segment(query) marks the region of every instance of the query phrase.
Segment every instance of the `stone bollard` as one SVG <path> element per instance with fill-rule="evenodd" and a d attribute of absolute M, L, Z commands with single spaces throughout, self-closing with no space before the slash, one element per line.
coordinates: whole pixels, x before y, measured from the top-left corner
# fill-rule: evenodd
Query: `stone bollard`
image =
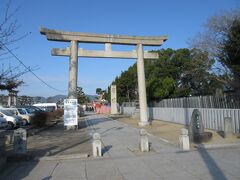
<path fill-rule="evenodd" d="M 92 142 L 93 148 L 93 157 L 101 157 L 102 155 L 102 145 L 100 135 L 99 133 L 94 133 L 93 136 L 93 144 Z"/>
<path fill-rule="evenodd" d="M 8 145 L 13 144 L 14 140 L 13 141 L 14 138 L 13 133 L 8 133 L 6 134 L 5 135 L 5 145 Z"/>
<path fill-rule="evenodd" d="M 144 129 L 140 129 L 140 151 L 145 152 L 149 152 L 149 145 L 147 131 Z"/>
<path fill-rule="evenodd" d="M 189 138 L 188 134 L 188 130 L 184 128 L 182 128 L 181 131 L 181 133 L 179 137 L 180 148 L 184 151 L 189 151 L 190 149 Z"/>
<path fill-rule="evenodd" d="M 27 136 L 26 129 L 20 128 L 16 130 L 14 130 L 14 153 L 17 154 L 26 154 L 27 152 Z"/>
<path fill-rule="evenodd" d="M 232 131 L 233 133 L 232 128 L 232 118 L 230 117 L 224 117 L 224 138 L 227 138 L 232 136 Z"/>

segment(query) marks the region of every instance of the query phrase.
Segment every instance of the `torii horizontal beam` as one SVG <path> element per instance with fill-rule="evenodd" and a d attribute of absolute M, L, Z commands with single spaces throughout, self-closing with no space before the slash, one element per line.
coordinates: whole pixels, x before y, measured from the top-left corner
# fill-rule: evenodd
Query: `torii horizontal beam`
<path fill-rule="evenodd" d="M 168 37 L 166 36 L 132 36 L 118 35 L 98 34 L 91 33 L 73 32 L 68 32 L 56 30 L 47 29 L 42 27 L 41 29 L 40 27 L 40 33 L 44 35 L 46 35 L 47 39 L 53 41 L 65 41 L 67 42 L 74 41 L 86 43 L 104 43 L 121 44 L 134 45 L 141 44 L 145 46 L 160 46 L 162 45 L 164 41 L 166 41 Z"/>
<path fill-rule="evenodd" d="M 103 58 L 120 58 L 135 59 L 137 58 L 137 54 L 136 51 L 129 52 L 113 51 L 105 51 L 89 50 L 85 50 L 81 48 L 79 48 L 78 51 L 78 57 L 86 57 Z M 51 52 L 52 55 L 55 56 L 70 56 L 70 48 L 62 49 L 57 48 L 53 48 Z M 149 52 L 144 52 L 144 58 L 147 59 L 156 59 L 159 57 L 158 54 L 159 53 Z"/>

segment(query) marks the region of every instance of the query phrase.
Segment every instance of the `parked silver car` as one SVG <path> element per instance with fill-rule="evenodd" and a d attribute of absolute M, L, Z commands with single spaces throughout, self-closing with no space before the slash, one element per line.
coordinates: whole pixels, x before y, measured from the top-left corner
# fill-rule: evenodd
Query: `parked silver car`
<path fill-rule="evenodd" d="M 19 127 L 22 123 L 22 118 L 18 116 L 15 115 L 9 111 L 5 109 L 0 109 L 0 116 L 1 116 L 6 119 L 6 120 L 8 124 L 7 130 L 8 129 L 12 129 L 16 127 Z"/>

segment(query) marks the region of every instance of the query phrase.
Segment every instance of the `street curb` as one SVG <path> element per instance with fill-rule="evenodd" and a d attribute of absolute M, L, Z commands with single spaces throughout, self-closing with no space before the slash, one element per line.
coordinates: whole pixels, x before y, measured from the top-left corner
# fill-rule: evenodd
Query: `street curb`
<path fill-rule="evenodd" d="M 33 159 L 36 161 L 49 161 L 64 160 L 79 159 L 88 158 L 89 156 L 90 155 L 86 153 L 83 153 L 79 154 L 74 154 L 66 155 L 52 156 L 36 157 Z"/>
<path fill-rule="evenodd" d="M 201 149 L 210 149 L 223 148 L 234 147 L 239 146 L 240 148 L 240 143 L 230 143 L 228 144 L 211 144 L 207 145 L 205 144 L 195 145 L 196 148 Z"/>

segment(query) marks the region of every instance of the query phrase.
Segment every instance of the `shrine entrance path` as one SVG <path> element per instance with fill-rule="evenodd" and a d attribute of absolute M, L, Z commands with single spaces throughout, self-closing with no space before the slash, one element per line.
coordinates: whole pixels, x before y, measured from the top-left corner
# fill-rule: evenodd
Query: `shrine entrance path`
<path fill-rule="evenodd" d="M 100 180 L 111 179 L 142 180 L 149 179 L 153 180 L 166 179 L 222 179 L 238 179 L 240 176 L 240 162 L 239 164 L 240 151 L 240 147 L 215 149 L 210 150 L 202 149 L 186 152 L 182 152 L 177 146 L 165 142 L 154 136 L 149 136 L 149 141 L 151 144 L 151 151 L 147 153 L 139 152 L 139 129 L 130 126 L 113 118 L 102 115 L 89 115 L 84 118 L 88 126 L 87 131 L 90 138 L 96 132 L 101 135 L 103 146 L 103 157 L 95 158 L 91 156 L 87 158 L 81 158 L 77 156 L 77 152 L 72 158 L 46 159 L 43 158 L 38 160 L 18 163 L 11 163 L 0 176 L 0 179 L 77 179 L 92 180 L 96 179 Z M 73 153 L 76 146 L 69 147 L 68 151 L 63 151 L 55 155 L 63 156 L 70 157 L 66 152 Z M 62 143 L 68 143 L 72 139 L 66 139 L 62 138 Z M 79 137 L 79 143 L 84 140 Z M 57 141 L 57 135 L 55 135 Z"/>

